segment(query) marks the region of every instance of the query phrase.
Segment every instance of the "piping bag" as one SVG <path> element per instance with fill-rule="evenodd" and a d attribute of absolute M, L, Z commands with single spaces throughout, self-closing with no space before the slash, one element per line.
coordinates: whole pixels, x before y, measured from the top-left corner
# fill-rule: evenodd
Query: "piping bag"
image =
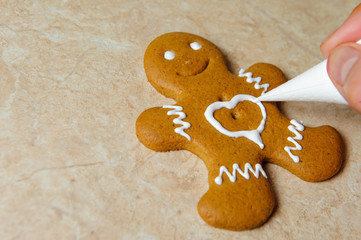
<path fill-rule="evenodd" d="M 339 92 L 331 80 L 327 72 L 327 59 L 303 73 L 281 85 L 262 95 L 257 100 L 264 101 L 313 101 L 334 103 L 343 104 L 348 104 L 347 102 Z M 361 39 L 357 43 L 361 44 Z"/>

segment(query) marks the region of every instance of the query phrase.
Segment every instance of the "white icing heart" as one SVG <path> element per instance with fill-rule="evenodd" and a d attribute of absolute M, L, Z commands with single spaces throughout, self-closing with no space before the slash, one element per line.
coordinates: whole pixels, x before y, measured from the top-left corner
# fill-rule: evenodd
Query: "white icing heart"
<path fill-rule="evenodd" d="M 233 97 L 230 101 L 220 102 L 215 102 L 209 105 L 206 110 L 204 114 L 209 123 L 214 127 L 220 132 L 230 137 L 245 137 L 257 144 L 258 144 L 262 150 L 264 147 L 260 134 L 264 129 L 265 124 L 267 116 L 266 111 L 264 105 L 255 97 L 250 95 L 240 94 Z M 234 131 L 230 131 L 223 127 L 220 122 L 215 119 L 213 115 L 216 110 L 223 108 L 232 109 L 236 107 L 238 103 L 243 101 L 250 101 L 258 105 L 261 111 L 263 118 L 257 129 L 252 130 Z"/>

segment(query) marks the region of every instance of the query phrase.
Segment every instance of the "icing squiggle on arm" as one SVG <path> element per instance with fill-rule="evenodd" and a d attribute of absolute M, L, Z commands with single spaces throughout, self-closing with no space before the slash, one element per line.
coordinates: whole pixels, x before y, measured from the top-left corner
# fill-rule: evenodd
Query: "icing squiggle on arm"
<path fill-rule="evenodd" d="M 244 69 L 241 69 L 239 72 L 239 77 L 247 77 L 246 81 L 249 83 L 251 83 L 255 82 L 255 86 L 253 86 L 257 89 L 264 88 L 264 89 L 261 95 L 263 95 L 267 90 L 269 86 L 270 85 L 266 83 L 261 85 L 260 84 L 262 78 L 260 77 L 253 78 L 253 73 L 251 72 L 247 72 L 246 74 Z"/>
<path fill-rule="evenodd" d="M 174 119 L 173 122 L 174 124 L 178 124 L 183 126 L 177 128 L 176 127 L 174 131 L 182 136 L 187 138 L 190 142 L 191 138 L 190 137 L 186 132 L 185 134 L 184 129 L 188 129 L 191 125 L 190 123 L 183 121 L 182 121 L 186 116 L 186 114 L 182 112 L 183 110 L 183 108 L 179 106 L 176 106 L 164 105 L 163 108 L 167 108 L 174 109 L 167 112 L 167 115 L 178 115 L 179 117 Z"/>
<path fill-rule="evenodd" d="M 302 131 L 304 130 L 304 126 L 293 119 L 293 120 L 289 121 L 294 125 L 289 125 L 288 128 L 291 132 L 295 134 L 295 137 L 288 137 L 287 140 L 291 142 L 296 146 L 294 147 L 286 146 L 284 149 L 289 155 L 293 160 L 296 164 L 297 163 L 300 161 L 299 157 L 292 154 L 291 151 L 292 150 L 302 150 L 302 146 L 297 142 L 294 140 L 302 140 L 303 138 L 303 136 L 297 131 Z"/>
<path fill-rule="evenodd" d="M 236 174 L 237 172 L 246 179 L 249 180 L 250 178 L 249 172 L 253 173 L 254 176 L 258 179 L 260 175 L 261 172 L 266 179 L 267 177 L 267 176 L 260 163 L 255 165 L 255 171 L 252 167 L 250 163 L 246 163 L 244 169 L 244 171 L 241 170 L 238 164 L 234 163 L 236 164 L 233 164 L 233 170 L 232 175 L 225 166 L 221 166 L 219 176 L 215 178 L 215 180 L 216 184 L 220 185 L 224 182 L 223 181 L 222 177 L 223 173 L 226 173 L 230 180 L 230 181 L 234 183 L 236 180 Z"/>

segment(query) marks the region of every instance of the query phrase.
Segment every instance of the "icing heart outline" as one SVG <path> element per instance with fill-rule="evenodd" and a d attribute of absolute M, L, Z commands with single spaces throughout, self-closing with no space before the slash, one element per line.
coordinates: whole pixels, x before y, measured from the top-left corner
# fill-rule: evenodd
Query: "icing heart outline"
<path fill-rule="evenodd" d="M 213 103 L 208 106 L 204 114 L 208 122 L 221 133 L 230 137 L 245 137 L 257 144 L 258 144 L 261 149 L 265 148 L 260 134 L 264 129 L 265 124 L 267 116 L 265 107 L 257 98 L 251 95 L 240 94 L 235 96 L 229 101 L 223 101 L 225 102 L 218 101 Z M 230 131 L 223 127 L 219 121 L 214 118 L 214 112 L 222 108 L 232 109 L 236 107 L 239 103 L 245 101 L 250 101 L 258 105 L 261 111 L 263 117 L 257 129 L 251 130 L 234 131 Z"/>

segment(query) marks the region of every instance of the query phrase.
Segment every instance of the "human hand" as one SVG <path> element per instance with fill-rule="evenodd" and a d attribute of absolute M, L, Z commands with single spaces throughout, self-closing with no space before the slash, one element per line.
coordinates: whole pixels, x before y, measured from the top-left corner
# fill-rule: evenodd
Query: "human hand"
<path fill-rule="evenodd" d="M 361 45 L 356 43 L 355 42 L 361 39 L 361 3 L 353 11 L 343 24 L 322 43 L 321 50 L 326 57 L 328 57 L 328 73 L 334 84 L 339 91 L 353 108 L 361 114 Z"/>

